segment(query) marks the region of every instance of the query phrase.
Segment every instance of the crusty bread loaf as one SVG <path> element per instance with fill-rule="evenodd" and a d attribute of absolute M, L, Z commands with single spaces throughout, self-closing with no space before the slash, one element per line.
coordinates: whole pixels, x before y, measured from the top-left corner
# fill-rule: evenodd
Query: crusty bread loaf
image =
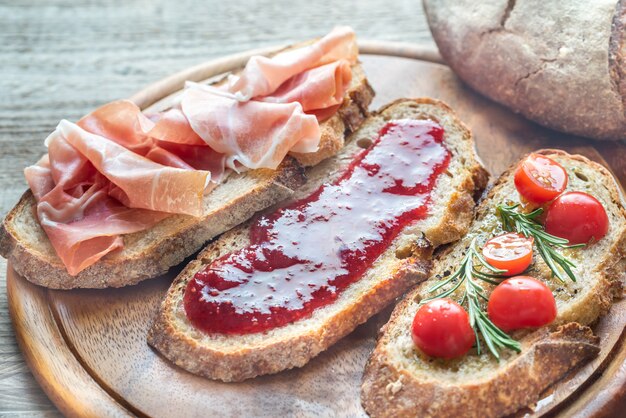
<path fill-rule="evenodd" d="M 186 285 L 196 272 L 220 256 L 246 246 L 249 242 L 249 232 L 247 223 L 230 231 L 209 245 L 176 278 L 163 302 L 148 336 L 148 342 L 174 363 L 196 374 L 225 381 L 238 381 L 303 365 L 386 306 L 413 284 L 425 278 L 429 267 L 432 250 L 440 245 L 460 238 L 466 231 L 473 214 L 475 192 L 485 186 L 487 174 L 475 157 L 472 137 L 468 130 L 445 104 L 431 99 L 403 100 L 391 103 L 367 119 L 340 153 L 307 171 L 308 183 L 294 194 L 293 199 L 303 198 L 323 184 L 337 178 L 361 147 L 366 147 L 388 120 L 405 118 L 437 120 L 444 128 L 446 145 L 453 155 L 446 175 L 439 176 L 433 193 L 429 216 L 408 226 L 375 262 L 363 277 L 348 287 L 334 303 L 318 309 L 308 318 L 269 331 L 245 335 L 207 334 L 194 328 L 187 319 L 182 302 Z"/>
<path fill-rule="evenodd" d="M 416 348 L 411 337 L 411 325 L 419 303 L 433 283 L 457 268 L 470 242 L 477 236 L 477 244 L 503 231 L 494 210 L 497 204 L 520 202 L 513 181 L 513 168 L 503 174 L 478 208 L 476 219 L 465 237 L 440 255 L 435 262 L 429 279 L 410 292 L 395 309 L 389 321 L 383 328 L 378 342 L 365 370 L 362 388 L 362 403 L 369 414 L 376 417 L 394 416 L 449 417 L 467 416 L 492 417 L 507 415 L 538 400 L 541 393 L 571 369 L 599 351 L 598 340 L 588 327 L 600 316 L 607 312 L 615 295 L 620 295 L 626 258 L 626 212 L 622 206 L 615 181 L 606 169 L 584 157 L 554 150 L 539 151 L 565 166 L 569 176 L 568 190 L 584 191 L 593 195 L 604 205 L 611 222 L 607 236 L 588 248 L 566 250 L 568 255 L 577 265 L 575 272 L 578 281 L 562 283 L 553 277 L 538 253 L 534 255 L 534 262 L 528 274 L 543 280 L 551 287 L 557 301 L 558 315 L 553 324 L 535 331 L 518 331 L 512 335 L 522 343 L 521 354 L 510 351 L 501 352 L 500 363 L 489 354 L 477 355 L 474 349 L 462 358 L 448 361 L 430 358 Z"/>
<path fill-rule="evenodd" d="M 198 218 L 182 215 L 174 215 L 160 222 L 150 230 L 124 235 L 125 247 L 120 251 L 113 252 L 75 276 L 69 275 L 54 250 L 36 217 L 36 203 L 30 191 L 26 192 L 15 207 L 8 213 L 0 229 L 0 254 L 9 260 L 13 268 L 21 275 L 35 284 L 58 289 L 119 287 L 135 284 L 142 280 L 158 276 L 197 251 L 209 240 L 248 219 L 255 213 L 292 195 L 293 190 L 305 183 L 302 166 L 296 159 L 307 165 L 314 164 L 338 151 L 343 146 L 344 136 L 356 128 L 365 118 L 374 93 L 367 81 L 361 65 L 353 65 L 353 78 L 342 105 L 336 114 L 320 124 L 322 134 L 319 151 L 311 154 L 294 154 L 295 159 L 288 156 L 277 170 L 262 169 L 231 175 L 204 198 L 204 214 Z"/>
<path fill-rule="evenodd" d="M 467 0 L 424 0 L 424 7 L 433 36 L 443 57 L 459 76 L 475 90 L 541 124 L 562 131 L 598 139 L 626 139 L 626 0 L 575 0 L 555 1 L 533 0 L 498 0 L 486 2 Z"/>

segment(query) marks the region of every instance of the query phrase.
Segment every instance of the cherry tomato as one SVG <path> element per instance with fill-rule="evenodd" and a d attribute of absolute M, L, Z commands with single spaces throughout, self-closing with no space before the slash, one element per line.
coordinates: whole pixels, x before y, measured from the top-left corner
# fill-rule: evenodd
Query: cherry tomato
<path fill-rule="evenodd" d="M 457 303 L 447 298 L 433 300 L 420 307 L 415 316 L 412 325 L 412 338 L 417 347 L 430 356 L 448 359 L 462 356 L 470 350 L 475 341 L 475 335 L 470 325 L 469 316 L 465 310 Z"/>
<path fill-rule="evenodd" d="M 487 262 L 493 267 L 507 271 L 502 275 L 509 276 L 516 275 L 526 270 L 532 261 L 532 255 L 533 237 L 528 238 L 520 234 L 514 233 L 507 233 L 490 239 L 484 246 L 482 252 Z"/>
<path fill-rule="evenodd" d="M 568 240 L 570 244 L 588 243 L 593 239 L 597 241 L 604 237 L 608 230 L 609 220 L 603 205 L 595 198 L 587 193 L 579 192 L 568 192 L 558 197 L 549 207 L 546 213 L 545 229 L 548 233 Z"/>
<path fill-rule="evenodd" d="M 556 302 L 551 291 L 545 284 L 530 276 L 517 276 L 505 280 L 494 289 L 490 296 L 488 304 L 488 315 L 492 322 L 501 329 L 506 332 L 518 329 L 532 327 L 539 327 L 551 323 L 556 317 L 557 313 Z"/>
<path fill-rule="evenodd" d="M 554 160 L 538 154 L 531 154 L 520 163 L 515 173 L 514 182 L 518 192 L 528 201 L 539 204 L 547 202 L 555 198 L 566 189 L 568 177 L 564 168 Z"/>

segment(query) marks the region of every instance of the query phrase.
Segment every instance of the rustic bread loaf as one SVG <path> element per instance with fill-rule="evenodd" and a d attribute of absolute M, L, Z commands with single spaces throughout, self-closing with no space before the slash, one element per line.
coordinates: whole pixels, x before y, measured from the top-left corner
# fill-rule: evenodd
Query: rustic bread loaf
<path fill-rule="evenodd" d="M 451 417 L 465 416 L 492 417 L 507 415 L 538 400 L 543 391 L 577 365 L 597 354 L 599 341 L 588 327 L 600 316 L 607 313 L 615 296 L 620 295 L 626 264 L 626 212 L 623 208 L 615 181 L 606 169 L 584 157 L 555 150 L 538 151 L 557 161 L 566 169 L 569 176 L 568 190 L 584 191 L 593 195 L 603 204 L 609 217 L 610 227 L 605 237 L 588 248 L 566 250 L 568 257 L 578 265 L 574 270 L 578 281 L 562 283 L 551 276 L 551 272 L 538 254 L 534 254 L 534 262 L 528 274 L 541 279 L 552 289 L 557 302 L 558 316 L 551 325 L 534 331 L 518 331 L 512 335 L 522 344 L 522 352 L 503 351 L 500 362 L 488 354 L 477 355 L 474 348 L 463 358 L 447 361 L 428 357 L 415 347 L 411 337 L 411 325 L 421 299 L 428 295 L 427 289 L 445 275 L 457 268 L 471 241 L 476 237 L 481 242 L 503 231 L 494 210 L 497 204 L 520 202 L 513 180 L 513 168 L 503 174 L 479 206 L 475 220 L 466 236 L 438 257 L 428 280 L 411 291 L 395 309 L 389 321 L 383 328 L 377 345 L 366 367 L 362 388 L 362 402 L 368 414 L 378 417 L 392 416 Z"/>
<path fill-rule="evenodd" d="M 120 287 L 135 284 L 143 280 L 163 274 L 171 267 L 178 264 L 198 250 L 209 240 L 248 219 L 255 213 L 292 195 L 294 190 L 305 182 L 302 166 L 296 159 L 307 165 L 315 164 L 336 152 L 343 146 L 344 136 L 356 129 L 365 118 L 374 94 L 359 63 L 353 66 L 353 79 L 342 104 L 336 114 L 320 124 L 322 134 L 319 151 L 311 154 L 294 154 L 293 158 L 288 156 L 276 170 L 261 169 L 231 175 L 204 198 L 204 214 L 199 218 L 183 215 L 173 215 L 160 222 L 151 229 L 123 236 L 125 244 L 124 249 L 109 254 L 74 277 L 68 274 L 36 218 L 36 202 L 30 191 L 26 192 L 17 204 L 6 216 L 0 229 L 0 255 L 4 256 L 18 273 L 33 283 L 55 289 Z"/>
<path fill-rule="evenodd" d="M 428 271 L 432 250 L 442 244 L 459 239 L 466 231 L 473 214 L 475 192 L 483 188 L 486 182 L 486 173 L 476 158 L 471 133 L 445 104 L 431 99 L 403 100 L 393 102 L 368 118 L 359 129 L 351 135 L 346 146 L 335 156 L 307 170 L 308 182 L 293 195 L 292 200 L 307 196 L 321 185 L 338 177 L 362 148 L 367 146 L 389 119 L 435 119 L 445 130 L 444 141 L 452 156 L 446 175 L 440 176 L 433 191 L 429 215 L 405 228 L 361 279 L 352 284 L 331 304 L 318 309 L 310 317 L 269 331 L 243 335 L 207 334 L 193 327 L 184 312 L 183 297 L 188 282 L 198 271 L 217 258 L 246 246 L 250 242 L 248 225 L 244 224 L 228 232 L 210 244 L 175 279 L 160 308 L 148 336 L 148 342 L 174 363 L 193 373 L 224 381 L 238 381 L 303 365 L 390 303 L 416 282 L 424 279 Z"/>
<path fill-rule="evenodd" d="M 443 57 L 459 76 L 475 90 L 541 124 L 562 131 L 598 139 L 626 139 L 626 0 L 568 0 L 564 1 L 542 0 L 500 0 L 485 2 L 466 0 L 423 0 L 430 28 Z"/>

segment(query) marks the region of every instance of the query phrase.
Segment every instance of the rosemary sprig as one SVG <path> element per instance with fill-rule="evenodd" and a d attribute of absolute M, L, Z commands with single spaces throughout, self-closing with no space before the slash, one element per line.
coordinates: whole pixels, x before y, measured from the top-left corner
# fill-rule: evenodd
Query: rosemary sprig
<path fill-rule="evenodd" d="M 501 274 L 506 271 L 497 269 L 487 263 L 487 262 L 475 247 L 475 238 L 473 239 L 459 268 L 448 277 L 433 286 L 426 291 L 432 293 L 445 287 L 449 284 L 454 283 L 451 287 L 438 293 L 431 297 L 423 299 L 419 304 L 423 304 L 431 300 L 451 296 L 464 284 L 465 286 L 460 302 L 461 305 L 466 306 L 470 320 L 470 324 L 476 336 L 476 346 L 479 356 L 482 350 L 479 336 L 480 332 L 490 352 L 499 360 L 499 349 L 508 348 L 520 352 L 521 348 L 520 344 L 492 323 L 485 312 L 483 306 L 483 302 L 489 301 L 485 291 L 476 279 L 495 285 L 500 283 Z M 481 266 L 491 273 L 476 268 Z M 474 263 L 478 259 L 478 266 Z"/>
<path fill-rule="evenodd" d="M 539 208 L 527 214 L 516 211 L 519 205 L 515 205 L 498 205 L 497 211 L 502 222 L 503 229 L 510 232 L 517 232 L 522 234 L 527 237 L 533 237 L 537 249 L 545 262 L 551 270 L 553 277 L 556 276 L 561 282 L 565 282 L 567 277 L 576 283 L 576 278 L 572 270 L 576 265 L 570 260 L 563 255 L 556 251 L 556 248 L 576 248 L 584 246 L 584 244 L 572 245 L 568 245 L 568 240 L 554 236 L 545 232 L 544 227 L 535 219 L 543 213 L 543 209 Z"/>

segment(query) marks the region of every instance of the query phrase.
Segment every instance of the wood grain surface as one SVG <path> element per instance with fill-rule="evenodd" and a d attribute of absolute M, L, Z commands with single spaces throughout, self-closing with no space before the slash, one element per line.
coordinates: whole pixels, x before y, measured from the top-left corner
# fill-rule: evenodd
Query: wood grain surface
<path fill-rule="evenodd" d="M 224 384 L 194 376 L 170 364 L 146 345 L 145 336 L 156 308 L 176 271 L 166 276 L 124 289 L 63 291 L 49 291 L 30 284 L 9 270 L 8 291 L 20 341 L 39 381 L 63 412 L 70 415 L 119 416 L 128 413 L 143 416 L 191 416 L 221 415 L 234 416 L 330 416 L 335 415 L 360 416 L 364 414 L 359 402 L 359 384 L 364 364 L 374 344 L 376 333 L 388 316 L 388 310 L 378 315 L 303 368 L 235 384 Z M 363 55 L 362 60 L 370 81 L 378 93 L 373 107 L 403 96 L 433 96 L 449 103 L 474 132 L 479 153 L 494 176 L 529 150 L 544 147 L 554 147 L 584 154 L 598 161 L 604 160 L 590 141 L 545 130 L 478 96 L 464 87 L 445 65 L 389 56 Z M 574 373 L 545 398 L 537 407 L 540 414 L 564 408 L 560 401 L 586 397 L 589 386 L 612 400 L 611 393 L 623 387 L 620 363 L 614 365 L 614 356 L 619 360 L 623 346 L 622 332 L 626 313 L 626 301 L 621 301 L 614 309 L 614 314 L 599 322 L 596 330 L 602 339 L 603 350 L 597 358 Z M 179 81 L 179 74 L 148 88 L 135 97 L 146 106 L 152 105 L 154 98 L 171 93 Z M 598 401 L 575 404 L 567 413 L 597 411 Z M 613 373 L 606 387 L 594 384 L 600 373 L 600 365 Z M 410 56 L 412 50 L 403 45 L 389 45 L 388 51 Z M 209 66 L 193 69 L 195 77 L 212 76 Z M 626 146 L 614 143 L 610 153 L 624 155 Z M 626 174 L 618 163 L 616 175 L 624 182 Z M 171 103 L 167 98 L 153 105 L 156 110 Z M 385 44 L 373 45 L 372 51 L 385 52 Z"/>
<path fill-rule="evenodd" d="M 303 40 L 325 33 L 335 24 L 349 24 L 364 38 L 420 43 L 434 45 L 418 0 L 321 0 L 314 2 L 303 0 L 182 0 L 172 1 L 106 0 L 96 1 L 74 0 L 0 0 L 0 217 L 4 216 L 27 187 L 21 170 L 44 154 L 43 140 L 63 117 L 73 121 L 107 101 L 128 97 L 145 86 L 175 72 L 217 57 L 249 49 Z M 8 313 L 5 289 L 6 260 L 0 257 L 0 416 L 59 416 L 58 412 L 31 375 L 17 346 Z"/>
<path fill-rule="evenodd" d="M 125 96 L 161 77 L 210 58 L 245 49 L 304 39 L 324 32 L 334 23 L 351 23 L 362 37 L 431 42 L 424 26 L 421 8 L 408 1 L 394 8 L 390 3 L 348 2 L 326 8 L 330 15 L 307 11 L 308 3 L 265 1 L 249 5 L 214 5 L 216 12 L 210 13 L 210 3 L 184 2 L 168 7 L 146 2 L 97 6 L 73 2 L 70 7 L 54 6 L 52 1 L 40 6 L 0 5 L 1 36 L 7 37 L 0 53 L 12 59 L 2 66 L 0 116 L 0 214 L 6 213 L 26 187 L 20 171 L 43 153 L 42 140 L 61 118 L 76 119 L 103 102 Z M 379 315 L 304 368 L 258 380 L 268 391 L 280 394 L 295 393 L 285 404 L 266 396 L 253 385 L 257 380 L 229 387 L 227 396 L 211 397 L 212 392 L 223 385 L 197 378 L 170 365 L 147 348 L 144 338 L 150 316 L 168 284 L 168 278 L 160 278 L 121 292 L 107 291 L 48 292 L 20 280 L 11 280 L 10 292 L 31 292 L 50 301 L 51 310 L 46 312 L 31 305 L 18 305 L 23 321 L 37 321 L 45 328 L 54 324 L 46 322 L 52 317 L 63 328 L 61 337 L 74 343 L 68 352 L 48 350 L 47 356 L 58 357 L 57 365 L 72 374 L 75 380 L 58 382 L 65 399 L 93 399 L 93 409 L 83 412 L 99 416 L 104 412 L 145 414 L 166 416 L 179 415 L 183 404 L 206 406 L 232 405 L 232 413 L 279 411 L 284 414 L 329 414 L 338 410 L 349 416 L 362 413 L 356 400 L 360 372 L 374 341 L 375 330 L 384 322 L 388 312 Z M 554 133 L 531 124 L 465 89 L 446 67 L 404 59 L 364 56 L 365 68 L 378 94 L 374 107 L 402 95 L 431 95 L 448 101 L 477 135 L 478 150 L 494 175 L 526 151 L 540 147 L 560 147 L 598 159 L 605 158 L 623 185 L 626 181 L 626 146 L 622 144 L 601 144 Z M 7 312 L 6 294 L 0 291 L 0 415 L 58 415 L 27 371 L 16 345 Z M 623 362 L 606 369 L 613 376 L 625 376 Z M 250 411 L 238 396 L 251 396 L 258 409 Z M 583 395 L 577 403 L 579 413 L 584 413 L 591 403 Z M 107 391 L 93 391 L 89 384 L 94 375 Z M 0 285 L 4 288 L 6 261 L 0 258 Z M 118 411 L 104 407 L 113 398 L 123 403 Z M 41 348 L 55 347 L 58 341 L 32 341 Z M 588 386 L 602 388 L 603 376 Z M 208 10 L 204 14 L 188 12 L 195 7 Z M 31 78 L 37 80 L 39 89 L 28 83 Z M 233 21 L 245 30 L 233 30 Z M 103 311 L 107 311 L 107 321 L 100 320 Z M 338 396 L 336 387 L 345 391 Z M 588 367 L 591 374 L 597 364 Z"/>

